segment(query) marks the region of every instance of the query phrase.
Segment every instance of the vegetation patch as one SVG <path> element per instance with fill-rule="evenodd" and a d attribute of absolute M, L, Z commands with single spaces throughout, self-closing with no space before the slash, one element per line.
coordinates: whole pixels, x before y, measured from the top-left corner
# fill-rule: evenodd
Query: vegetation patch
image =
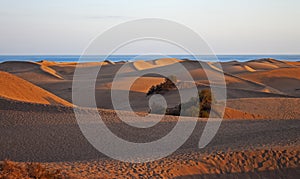
<path fill-rule="evenodd" d="M 174 107 L 170 108 L 166 108 L 160 105 L 161 104 L 156 104 L 154 103 L 151 107 L 151 111 L 152 113 L 178 116 L 180 115 L 194 117 L 208 118 L 211 110 L 211 106 L 214 102 L 214 100 L 210 89 L 206 89 L 204 90 L 203 90 L 198 93 L 198 97 L 194 97 L 189 100 L 188 102 L 179 104 Z"/>

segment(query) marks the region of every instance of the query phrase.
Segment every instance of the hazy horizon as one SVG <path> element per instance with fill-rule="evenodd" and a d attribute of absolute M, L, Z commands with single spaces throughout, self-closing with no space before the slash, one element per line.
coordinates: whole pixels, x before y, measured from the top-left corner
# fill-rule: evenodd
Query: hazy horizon
<path fill-rule="evenodd" d="M 222 56 L 252 56 L 271 55 L 278 56 L 282 55 L 287 56 L 296 56 L 300 55 L 300 53 L 251 53 L 253 54 L 249 53 L 222 53 L 218 54 L 216 53 L 213 55 Z M 19 53 L 13 54 L 1 54 L 0 52 L 0 56 L 81 56 L 82 54 L 71 54 L 65 53 L 67 54 L 61 53 L 41 53 L 23 54 Z M 121 54 L 112 54 L 116 56 L 129 55 L 140 55 L 137 53 L 123 53 Z M 177 53 L 174 53 L 170 54 L 165 54 L 168 55 L 189 55 L 191 54 Z M 100 54 L 98 55 L 88 55 L 91 56 L 104 56 L 107 54 Z M 155 55 L 157 54 L 152 54 Z"/>

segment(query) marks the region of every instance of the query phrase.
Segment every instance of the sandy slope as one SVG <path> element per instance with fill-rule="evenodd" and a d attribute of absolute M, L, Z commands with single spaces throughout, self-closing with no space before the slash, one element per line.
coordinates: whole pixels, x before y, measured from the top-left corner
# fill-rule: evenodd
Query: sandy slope
<path fill-rule="evenodd" d="M 259 114 L 266 117 L 266 118 L 275 119 L 273 118 L 280 119 L 300 119 L 300 110 L 299 112 L 300 104 L 300 99 L 298 98 L 243 98 L 245 99 L 241 99 L 227 100 L 227 106 L 232 108 L 237 109 L 254 114 Z"/>
<path fill-rule="evenodd" d="M 265 84 L 278 90 L 286 94 L 295 96 L 299 97 L 300 95 L 300 68 L 298 67 L 292 67 L 290 68 L 283 68 L 267 71 L 243 74 L 238 75 L 240 76 L 240 77 L 254 81 Z"/>
<path fill-rule="evenodd" d="M 21 101 L 44 104 L 54 104 L 58 105 L 73 106 L 70 103 L 58 97 L 39 87 L 38 87 L 31 83 L 11 74 L 4 72 L 0 71 L 0 97 L 3 98 L 11 99 Z"/>
<path fill-rule="evenodd" d="M 246 112 L 243 110 L 231 109 L 233 108 L 226 107 L 225 110 L 223 118 L 226 119 L 264 119 L 265 117 L 263 115 L 259 114 L 252 114 L 248 112 Z"/>
<path fill-rule="evenodd" d="M 193 133 L 182 147 L 172 155 L 164 159 L 149 163 L 135 164 L 125 163 L 107 159 L 107 157 L 94 149 L 83 136 L 76 122 L 72 109 L 60 106 L 53 106 L 25 103 L 0 99 L 0 149 L 0 160 L 9 159 L 16 161 L 36 161 L 51 169 L 59 169 L 66 175 L 81 177 L 92 177 L 119 178 L 160 176 L 166 178 L 202 174 L 201 176 L 212 176 L 223 173 L 245 173 L 241 176 L 251 176 L 260 175 L 259 171 L 268 172 L 275 169 L 283 173 L 285 168 L 290 169 L 295 173 L 294 167 L 299 167 L 299 134 L 300 124 L 299 120 L 224 120 L 216 136 L 207 147 L 200 150 L 196 148 L 206 120 L 199 120 Z M 176 117 L 166 116 L 163 122 L 152 128 L 141 130 L 129 128 L 118 122 L 116 114 L 109 110 L 100 110 L 100 113 L 110 129 L 118 136 L 130 141 L 147 142 L 160 138 L 169 132 L 176 122 Z M 130 119 L 134 117 L 128 112 L 126 116 Z M 186 123 L 190 121 L 187 117 Z"/>
<path fill-rule="evenodd" d="M 1 145 L 0 158 L 3 159 L 7 158 L 20 161 L 28 160 L 35 161 L 70 161 L 106 158 L 105 156 L 97 152 L 87 141 L 82 135 L 75 118 L 72 108 L 68 108 L 61 106 L 53 106 L 25 103 L 0 99 L 1 110 L 0 117 Z M 297 146 L 300 141 L 298 140 L 300 124 L 300 120 L 224 120 L 218 133 L 211 143 L 201 151 L 210 152 L 217 150 L 224 151 L 231 149 L 236 150 L 256 148 L 267 146 L 284 146 L 288 145 Z M 167 134 L 173 127 L 177 121 L 177 117 L 171 116 L 165 116 L 162 122 L 155 126 L 147 129 L 140 130 L 136 128 L 128 126 L 124 126 L 117 117 L 116 113 L 110 110 L 99 110 L 100 114 L 102 118 L 113 132 L 118 136 L 130 141 L 143 142 L 151 141 L 159 138 Z M 199 119 L 195 130 L 192 135 L 179 151 L 194 150 L 197 148 L 199 139 L 201 135 L 206 119 Z M 130 120 L 134 120 L 132 113 L 126 112 L 123 114 Z M 158 115 L 152 115 L 153 120 L 161 117 Z M 191 118 L 186 118 L 185 123 L 191 121 Z"/>

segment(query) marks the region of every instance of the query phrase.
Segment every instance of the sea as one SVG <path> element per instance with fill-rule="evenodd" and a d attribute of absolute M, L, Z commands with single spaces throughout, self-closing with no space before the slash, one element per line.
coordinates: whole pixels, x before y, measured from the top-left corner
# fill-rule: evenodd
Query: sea
<path fill-rule="evenodd" d="M 59 62 L 76 62 L 80 59 L 81 55 L 0 55 L 0 62 L 9 61 L 41 61 L 43 60 Z M 266 58 L 271 58 L 279 60 L 294 61 L 300 61 L 300 55 L 216 55 L 219 61 L 223 62 L 232 61 L 238 61 L 242 62 L 259 59 Z M 138 55 L 112 55 L 108 56 L 92 56 L 84 57 L 85 61 L 95 62 L 100 61 L 107 60 L 115 62 L 122 61 L 146 60 L 151 60 L 159 58 L 161 56 L 153 55 L 140 56 Z M 195 56 L 189 55 L 166 55 L 169 57 L 181 59 L 185 59 L 196 60 Z M 208 61 L 213 58 L 210 56 L 198 56 L 197 58 L 200 60 Z"/>

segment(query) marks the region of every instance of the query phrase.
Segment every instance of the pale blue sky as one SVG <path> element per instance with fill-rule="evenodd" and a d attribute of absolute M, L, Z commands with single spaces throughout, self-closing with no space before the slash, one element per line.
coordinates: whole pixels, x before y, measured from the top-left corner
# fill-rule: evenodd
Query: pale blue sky
<path fill-rule="evenodd" d="M 49 1 L 43 0 L 0 0 L 0 54 L 80 54 L 94 37 L 110 27 L 132 19 L 153 17 L 172 20 L 183 24 L 189 27 L 201 35 L 216 53 L 221 54 L 300 54 L 300 0 L 153 0 L 149 1 L 135 0 L 53 0 Z M 127 53 L 135 53 L 129 49 Z"/>

